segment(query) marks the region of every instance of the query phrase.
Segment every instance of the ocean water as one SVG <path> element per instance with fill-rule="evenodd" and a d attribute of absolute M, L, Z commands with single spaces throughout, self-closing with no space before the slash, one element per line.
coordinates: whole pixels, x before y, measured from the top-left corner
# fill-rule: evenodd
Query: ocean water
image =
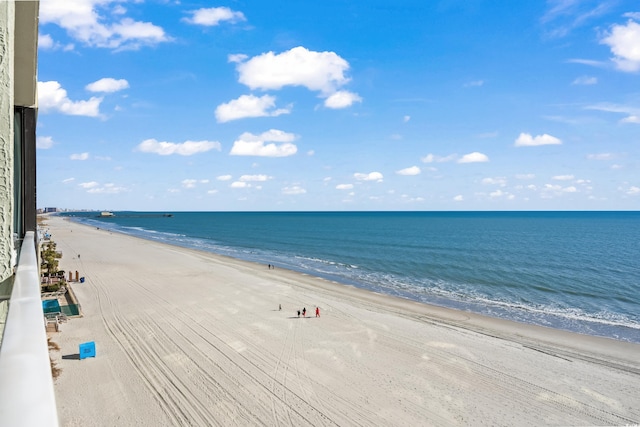
<path fill-rule="evenodd" d="M 99 217 L 97 212 L 64 213 L 74 221 L 143 238 L 295 270 L 342 283 L 423 302 L 517 321 L 640 343 L 640 212 L 183 212 L 115 212 L 115 217 Z"/>

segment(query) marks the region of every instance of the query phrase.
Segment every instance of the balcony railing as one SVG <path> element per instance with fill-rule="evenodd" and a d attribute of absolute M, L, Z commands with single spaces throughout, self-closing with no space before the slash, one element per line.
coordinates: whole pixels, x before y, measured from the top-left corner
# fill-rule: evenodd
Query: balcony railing
<path fill-rule="evenodd" d="M 0 426 L 30 426 L 55 427 L 59 426 L 49 355 L 40 291 L 40 284 L 34 232 L 26 232 L 21 248 L 0 351 Z"/>

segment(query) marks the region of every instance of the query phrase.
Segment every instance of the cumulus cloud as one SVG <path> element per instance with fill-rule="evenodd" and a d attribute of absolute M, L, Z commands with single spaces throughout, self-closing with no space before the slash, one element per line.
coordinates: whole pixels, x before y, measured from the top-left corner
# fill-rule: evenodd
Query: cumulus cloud
<path fill-rule="evenodd" d="M 640 70 L 640 24 L 630 19 L 625 25 L 613 25 L 610 30 L 604 38 L 600 40 L 600 43 L 607 45 L 610 49 L 614 56 L 612 59 L 618 69 L 625 72 L 635 72 Z"/>
<path fill-rule="evenodd" d="M 379 172 L 373 172 L 369 173 L 355 173 L 354 176 L 355 179 L 361 181 L 373 181 L 382 182 L 383 180 L 383 175 Z"/>
<path fill-rule="evenodd" d="M 262 174 L 258 175 L 242 175 L 239 179 L 239 181 L 244 182 L 263 182 L 272 179 L 273 177 L 267 175 L 263 175 Z"/>
<path fill-rule="evenodd" d="M 507 184 L 507 179 L 504 177 L 487 177 L 489 178 L 485 178 L 482 180 L 482 184 L 487 185 L 498 185 L 502 187 L 506 186 Z"/>
<path fill-rule="evenodd" d="M 38 49 L 47 50 L 52 49 L 56 46 L 51 36 L 47 34 L 39 34 L 38 37 Z"/>
<path fill-rule="evenodd" d="M 521 133 L 515 141 L 514 145 L 517 147 L 530 146 L 552 145 L 556 145 L 563 144 L 561 140 L 557 138 L 547 134 L 538 135 L 534 137 L 530 134 L 526 133 Z"/>
<path fill-rule="evenodd" d="M 625 192 L 626 194 L 634 196 L 639 195 L 640 195 L 640 187 L 636 186 L 630 186 Z"/>
<path fill-rule="evenodd" d="M 403 122 L 406 123 L 410 121 L 411 120 L 411 116 L 407 115 L 406 114 L 403 118 Z"/>
<path fill-rule="evenodd" d="M 436 162 L 440 163 L 447 162 L 455 160 L 456 156 L 457 155 L 453 154 L 446 156 L 438 156 L 431 153 L 421 158 L 422 163 L 431 163 Z"/>
<path fill-rule="evenodd" d="M 53 112 L 57 112 L 68 115 L 72 115 L 94 117 L 100 117 L 99 107 L 104 98 L 100 97 L 92 97 L 88 100 L 84 101 L 71 101 L 68 97 L 67 92 L 57 81 L 37 82 L 38 100 L 38 107 L 40 112 L 44 113 Z"/>
<path fill-rule="evenodd" d="M 413 176 L 418 175 L 422 172 L 418 166 L 413 166 L 411 167 L 406 168 L 396 171 L 396 174 L 406 176 Z"/>
<path fill-rule="evenodd" d="M 629 116 L 620 120 L 621 123 L 629 123 L 640 124 L 640 116 L 632 115 L 630 116 Z"/>
<path fill-rule="evenodd" d="M 362 101 L 362 98 L 356 94 L 348 91 L 338 91 L 329 96 L 325 101 L 324 104 L 326 107 L 334 109 L 340 109 L 350 107 L 353 103 Z"/>
<path fill-rule="evenodd" d="M 87 152 L 83 152 L 85 153 L 72 154 L 70 155 L 70 159 L 73 160 L 78 160 L 82 161 L 90 159 L 89 158 L 89 153 Z"/>
<path fill-rule="evenodd" d="M 206 26 L 216 26 L 223 22 L 235 23 L 237 22 L 246 21 L 246 18 L 242 12 L 234 11 L 227 7 L 215 7 L 211 8 L 203 8 L 193 11 L 189 11 L 190 17 L 186 18 L 182 20 L 190 24 Z"/>
<path fill-rule="evenodd" d="M 230 175 L 220 175 L 222 176 L 218 176 L 216 179 L 220 181 L 227 181 L 232 179 L 232 176 Z"/>
<path fill-rule="evenodd" d="M 339 190 L 349 190 L 353 189 L 353 184 L 337 184 L 335 188 Z"/>
<path fill-rule="evenodd" d="M 100 185 L 98 184 L 100 183 L 93 181 L 89 182 L 86 182 L 78 184 L 81 188 L 88 189 L 94 188 Z"/>
<path fill-rule="evenodd" d="M 325 100 L 325 107 L 334 109 L 345 108 L 362 100 L 360 96 L 354 93 L 340 89 L 351 80 L 345 75 L 349 69 L 349 63 L 334 52 L 327 51 L 321 52 L 312 51 L 299 46 L 278 54 L 272 51 L 250 58 L 245 55 L 239 54 L 229 55 L 229 61 L 237 64 L 236 68 L 239 74 L 239 82 L 252 89 L 269 90 L 279 90 L 287 86 L 301 86 L 320 94 Z"/>
<path fill-rule="evenodd" d="M 183 187 L 188 189 L 195 188 L 197 181 L 198 180 L 192 179 L 186 179 L 181 182 L 181 183 Z"/>
<path fill-rule="evenodd" d="M 220 151 L 221 147 L 220 143 L 216 141 L 186 141 L 182 143 L 164 142 L 160 142 L 155 139 L 147 139 L 139 144 L 136 149 L 141 152 L 158 154 L 163 156 L 176 154 L 184 156 L 188 156 L 209 151 L 214 149 Z"/>
<path fill-rule="evenodd" d="M 250 187 L 250 184 L 246 182 L 236 181 L 230 184 L 231 189 L 232 188 L 245 188 Z"/>
<path fill-rule="evenodd" d="M 117 80 L 113 78 L 103 78 L 95 82 L 88 84 L 85 89 L 91 92 L 103 92 L 110 93 L 119 91 L 128 88 L 129 84 L 127 80 L 123 79 Z"/>
<path fill-rule="evenodd" d="M 312 91 L 319 91 L 326 94 L 331 94 L 350 80 L 344 75 L 349 68 L 349 63 L 334 52 L 315 52 L 299 46 L 277 55 L 271 51 L 254 57 L 243 62 L 238 62 L 239 81 L 252 89 L 277 90 L 287 86 L 303 86 Z"/>
<path fill-rule="evenodd" d="M 66 1 L 44 1 L 40 2 L 39 15 L 40 24 L 54 24 L 64 29 L 70 37 L 88 46 L 121 50 L 134 50 L 144 46 L 152 46 L 163 42 L 172 41 L 171 37 L 167 36 L 162 28 L 149 22 L 136 21 L 130 18 L 121 16 L 127 11 L 119 5 L 117 0 L 68 0 Z"/>
<path fill-rule="evenodd" d="M 280 130 L 272 129 L 259 135 L 255 135 L 248 132 L 243 133 L 234 143 L 230 153 L 231 155 L 246 156 L 277 157 L 284 157 L 296 154 L 297 150 L 297 146 L 291 142 L 298 138 L 295 134 L 289 133 Z"/>
<path fill-rule="evenodd" d="M 297 185 L 294 185 L 294 186 L 282 188 L 282 193 L 286 195 L 296 195 L 305 194 L 307 191 L 303 188 Z"/>
<path fill-rule="evenodd" d="M 464 201 L 464 199 L 463 195 L 456 195 L 453 199 L 454 201 L 459 202 Z"/>
<path fill-rule="evenodd" d="M 53 138 L 50 136 L 38 136 L 36 139 L 36 148 L 39 149 L 47 149 L 51 148 L 54 144 Z"/>
<path fill-rule="evenodd" d="M 236 99 L 222 104 L 217 107 L 215 111 L 215 115 L 218 122 L 222 123 L 234 120 L 251 117 L 263 117 L 270 116 L 272 117 L 290 113 L 291 107 L 278 109 L 275 108 L 275 97 L 268 95 L 259 97 L 252 95 L 243 95 Z"/>
<path fill-rule="evenodd" d="M 552 177 L 553 180 L 557 180 L 564 181 L 571 180 L 575 179 L 574 175 L 558 175 Z"/>
<path fill-rule="evenodd" d="M 471 152 L 473 153 L 466 154 L 461 157 L 458 161 L 458 163 L 472 163 L 485 162 L 489 162 L 489 160 L 488 156 L 482 153 L 478 152 Z"/>

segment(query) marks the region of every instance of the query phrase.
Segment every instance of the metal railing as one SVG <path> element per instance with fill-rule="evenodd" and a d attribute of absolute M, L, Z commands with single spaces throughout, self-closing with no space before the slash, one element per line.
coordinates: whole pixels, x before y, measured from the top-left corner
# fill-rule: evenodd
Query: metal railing
<path fill-rule="evenodd" d="M 0 426 L 30 426 L 55 427 L 59 425 L 47 342 L 40 291 L 40 284 L 34 232 L 26 232 L 21 248 L 0 351 Z"/>

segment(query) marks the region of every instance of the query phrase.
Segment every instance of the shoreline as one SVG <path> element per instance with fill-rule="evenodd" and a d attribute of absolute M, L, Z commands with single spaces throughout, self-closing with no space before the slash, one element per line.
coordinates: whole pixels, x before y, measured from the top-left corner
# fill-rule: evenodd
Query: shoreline
<path fill-rule="evenodd" d="M 636 329 L 627 325 L 581 318 L 576 321 L 584 328 L 610 328 L 609 333 L 615 330 L 626 331 L 620 334 L 626 338 L 621 338 L 605 334 L 603 329 L 600 334 L 585 332 L 567 327 L 565 328 L 552 324 L 556 322 L 567 322 L 567 319 L 555 314 L 551 322 L 547 321 L 550 325 L 546 325 L 540 320 L 536 321 L 532 319 L 524 320 L 514 319 L 514 314 L 503 316 L 487 314 L 482 312 L 482 303 L 457 300 L 444 297 L 438 297 L 445 302 L 441 303 L 426 301 L 409 291 L 404 295 L 390 293 L 376 290 L 370 285 L 340 277 L 332 277 L 329 273 L 325 276 L 312 272 L 306 272 L 291 265 L 278 268 L 296 273 L 339 285 L 406 301 L 425 305 L 429 307 L 446 309 L 476 315 L 484 318 L 507 321 L 522 325 L 530 325 L 552 330 L 573 333 L 590 337 L 598 337 L 618 341 L 640 344 L 640 338 Z M 192 250 L 221 257 L 248 263 L 259 269 L 262 265 L 260 261 L 234 257 L 234 256 L 190 246 L 156 240 L 116 230 L 100 227 L 100 229 L 130 237 L 188 250 Z M 91 228 L 94 226 L 74 221 L 73 217 L 59 216 L 68 221 Z M 523 212 L 527 215 L 532 212 Z M 489 212 L 490 215 L 497 212 Z"/>
<path fill-rule="evenodd" d="M 131 417 L 123 424 L 159 425 L 171 420 L 199 425 L 258 424 L 261 416 L 272 424 L 292 425 L 307 420 L 319 425 L 379 423 L 393 425 L 412 423 L 463 425 L 478 417 L 498 425 L 526 424 L 542 414 L 549 423 L 639 423 L 640 411 L 633 403 L 640 390 L 639 344 L 493 318 L 377 293 L 288 270 L 268 270 L 266 266 L 221 255 L 161 243 L 76 223 L 61 217 L 47 217 L 53 240 L 63 252 L 61 266 L 80 270 L 88 282 L 73 286 L 83 308 L 84 318 L 70 320 L 54 338 L 61 346 L 58 364 L 64 371 L 55 384 L 62 425 L 110 425 L 123 413 Z M 78 341 L 89 341 L 94 336 L 99 356 L 81 361 L 63 357 L 77 351 Z M 311 315 L 316 304 L 321 309 L 321 318 L 296 319 L 294 311 L 305 306 Z M 91 385 L 107 383 L 112 393 L 106 403 Z M 118 409 L 103 420 L 97 414 L 111 404 Z M 559 407 L 561 400 L 570 399 L 579 411 Z M 187 407 L 184 411 L 162 397 L 164 393 Z M 523 381 L 533 386 L 532 396 L 521 392 Z M 541 390 L 548 390 L 549 399 L 540 399 Z M 392 395 L 401 397 L 399 401 L 387 402 Z M 487 395 L 478 395 L 477 389 L 486 389 Z M 626 385 L 625 392 L 613 380 Z M 493 385 L 508 392 L 495 392 Z M 565 375 L 569 381 L 557 381 Z M 128 405 L 130 399 L 140 405 Z"/>

